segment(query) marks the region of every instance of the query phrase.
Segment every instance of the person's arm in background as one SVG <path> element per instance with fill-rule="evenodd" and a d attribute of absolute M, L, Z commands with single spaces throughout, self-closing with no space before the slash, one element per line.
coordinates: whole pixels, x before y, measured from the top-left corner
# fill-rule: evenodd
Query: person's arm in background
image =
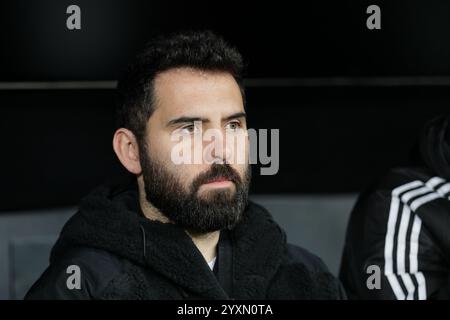
<path fill-rule="evenodd" d="M 419 184 L 406 185 L 412 181 L 404 183 L 393 189 L 380 189 L 362 195 L 352 212 L 347 231 L 346 243 L 343 256 L 340 274 L 340 278 L 350 299 L 427 299 L 450 298 L 449 281 L 450 270 L 449 266 L 450 220 L 450 208 L 448 199 L 432 196 L 433 192 L 424 192 L 419 189 L 424 187 Z M 378 266 L 380 270 L 380 287 L 369 290 L 367 283 L 368 278 L 374 274 L 373 269 L 367 269 L 372 265 Z"/>

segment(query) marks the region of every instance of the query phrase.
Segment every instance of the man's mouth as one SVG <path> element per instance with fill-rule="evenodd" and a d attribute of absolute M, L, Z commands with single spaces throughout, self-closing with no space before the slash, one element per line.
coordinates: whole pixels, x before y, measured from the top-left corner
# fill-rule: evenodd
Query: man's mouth
<path fill-rule="evenodd" d="M 217 178 L 211 179 L 205 182 L 205 185 L 217 187 L 227 187 L 231 185 L 232 183 L 232 181 L 230 179 L 222 177 Z"/>

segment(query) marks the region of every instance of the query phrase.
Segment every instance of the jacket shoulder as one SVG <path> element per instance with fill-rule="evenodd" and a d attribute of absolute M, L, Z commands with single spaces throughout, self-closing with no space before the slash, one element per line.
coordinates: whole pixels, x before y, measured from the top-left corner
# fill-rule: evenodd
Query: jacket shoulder
<path fill-rule="evenodd" d="M 391 191 L 397 187 L 401 186 L 401 185 L 415 181 L 419 181 L 424 182 L 428 180 L 433 177 L 433 173 L 429 170 L 425 168 L 421 167 L 399 167 L 391 169 L 377 181 L 372 189 L 380 190 L 384 190 Z"/>
<path fill-rule="evenodd" d="M 268 299 L 287 299 L 314 300 L 345 299 L 346 295 L 339 281 L 336 277 L 331 274 L 326 266 L 321 259 L 303 248 L 288 243 L 286 250 L 286 256 L 276 275 L 272 280 L 269 292 Z"/>
<path fill-rule="evenodd" d="M 124 263 L 120 258 L 106 251 L 87 247 L 79 247 L 73 249 L 52 261 L 50 265 L 32 287 L 24 298 L 41 300 L 54 299 L 95 299 L 100 298 L 103 291 L 111 281 L 119 276 L 123 273 Z"/>
<path fill-rule="evenodd" d="M 325 263 L 322 260 L 322 259 L 305 249 L 301 247 L 291 244 L 287 244 L 287 261 L 289 264 L 294 263 L 300 263 L 304 265 L 310 272 L 329 272 L 329 270 Z"/>
<path fill-rule="evenodd" d="M 419 167 L 401 167 L 391 169 L 383 176 L 363 191 L 358 197 L 351 214 L 350 223 L 358 217 L 358 219 L 366 219 L 365 225 L 376 223 L 374 225 L 384 224 L 388 217 L 391 200 L 394 193 L 400 193 L 406 190 L 411 190 L 419 186 L 425 185 L 427 181 L 433 178 L 433 174 L 428 169 Z M 369 220 L 374 218 L 374 222 Z M 371 219 L 367 220 L 368 216 Z"/>

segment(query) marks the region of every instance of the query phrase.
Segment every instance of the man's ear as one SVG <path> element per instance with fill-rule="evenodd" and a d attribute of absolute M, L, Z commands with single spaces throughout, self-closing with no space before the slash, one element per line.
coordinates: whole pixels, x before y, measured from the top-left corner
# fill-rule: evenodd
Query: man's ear
<path fill-rule="evenodd" d="M 129 130 L 125 128 L 119 128 L 115 133 L 113 139 L 113 148 L 118 158 L 124 167 L 130 172 L 137 175 L 141 174 L 142 170 L 140 163 L 139 150 L 137 140 L 134 134 Z"/>

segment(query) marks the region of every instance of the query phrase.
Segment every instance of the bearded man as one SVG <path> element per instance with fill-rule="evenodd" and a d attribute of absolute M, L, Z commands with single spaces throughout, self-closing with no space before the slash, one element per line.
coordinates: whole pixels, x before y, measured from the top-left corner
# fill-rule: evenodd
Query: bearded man
<path fill-rule="evenodd" d="M 113 137 L 113 148 L 122 165 L 130 172 L 130 180 L 102 185 L 81 201 L 78 211 L 65 225 L 51 253 L 49 267 L 27 294 L 27 299 L 303 299 L 336 299 L 344 296 L 339 283 L 328 271 L 320 259 L 303 249 L 286 243 L 286 235 L 264 208 L 248 200 L 248 195 L 251 173 L 249 161 L 238 163 L 232 159 L 243 154 L 248 161 L 248 140 L 231 153 L 229 149 L 235 145 L 216 137 L 224 147 L 211 149 L 213 162 L 173 163 L 173 151 L 179 141 L 172 139 L 176 133 L 194 154 L 195 144 L 188 144 L 208 130 L 237 135 L 244 134 L 247 130 L 242 79 L 242 58 L 238 51 L 214 33 L 208 31 L 196 32 L 190 31 L 152 39 L 129 67 L 118 84 L 119 108 L 118 112 L 119 126 Z"/>

